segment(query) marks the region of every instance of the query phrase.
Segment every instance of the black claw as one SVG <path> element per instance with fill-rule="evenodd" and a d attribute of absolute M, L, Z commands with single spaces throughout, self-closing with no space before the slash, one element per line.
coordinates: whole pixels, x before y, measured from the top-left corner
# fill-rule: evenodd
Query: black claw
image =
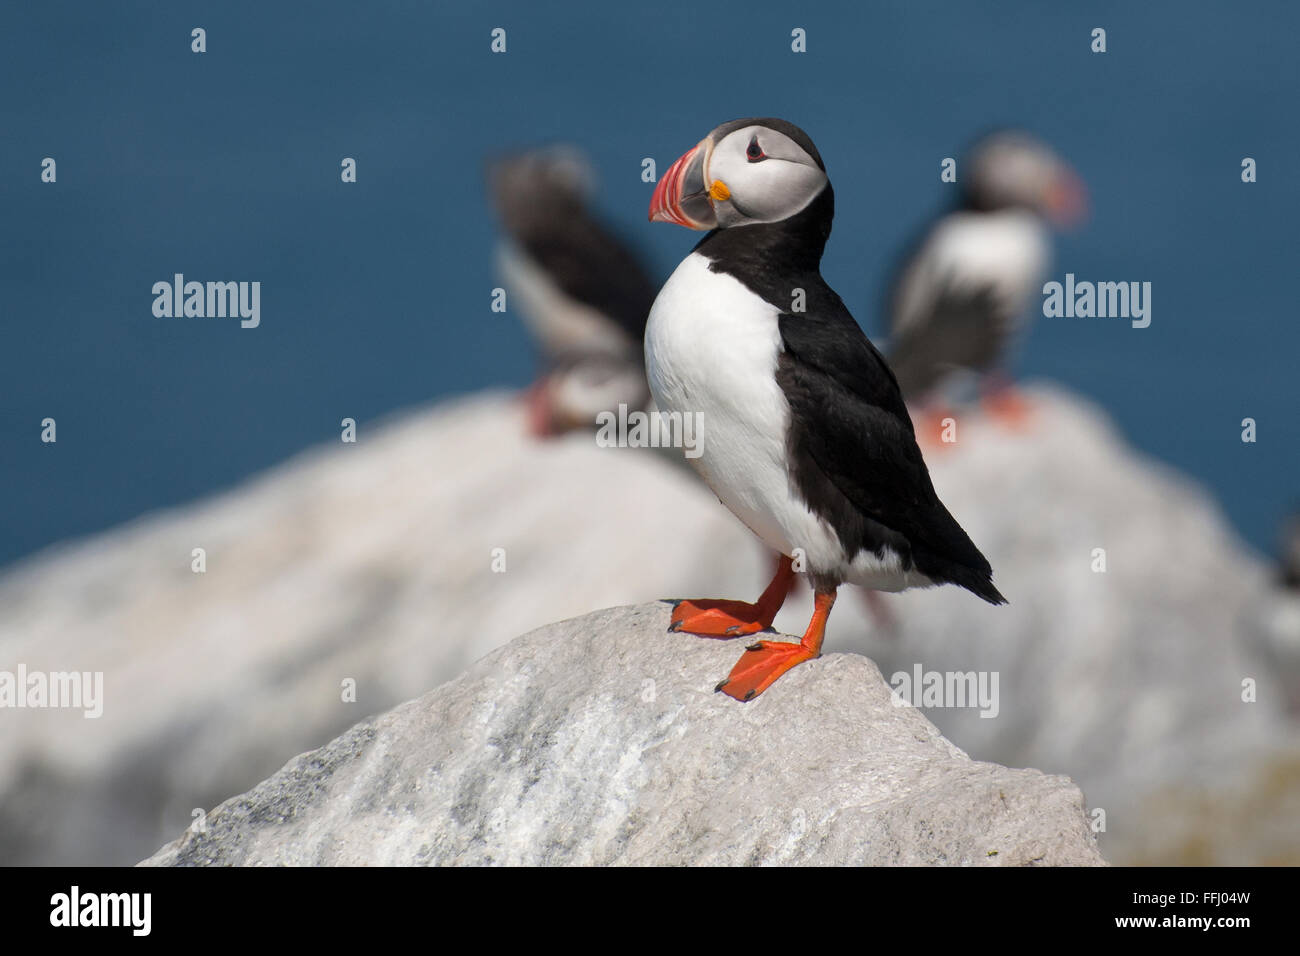
<path fill-rule="evenodd" d="M 723 691 L 723 689 L 728 682 L 729 682 L 729 678 L 721 681 L 715 686 L 715 693 Z"/>
<path fill-rule="evenodd" d="M 745 696 L 744 699 L 746 702 L 754 698 L 757 694 L 756 690 L 751 689 Z"/>
<path fill-rule="evenodd" d="M 757 642 L 746 647 L 746 651 L 758 651 L 763 649 L 763 646 L 761 642 Z"/>
<path fill-rule="evenodd" d="M 679 631 L 681 627 L 681 622 L 675 621 L 671 622 L 667 629 L 668 632 L 673 633 Z"/>

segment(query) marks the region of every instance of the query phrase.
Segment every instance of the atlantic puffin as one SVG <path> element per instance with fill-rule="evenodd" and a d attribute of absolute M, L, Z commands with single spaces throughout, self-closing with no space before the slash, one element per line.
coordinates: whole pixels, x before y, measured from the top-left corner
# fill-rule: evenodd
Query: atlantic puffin
<path fill-rule="evenodd" d="M 1276 565 L 1276 577 L 1271 587 L 1252 602 L 1248 628 L 1249 638 L 1258 660 L 1264 664 L 1276 684 L 1280 685 L 1284 702 L 1291 715 L 1300 716 L 1300 511 L 1291 515 L 1283 527 L 1280 539 L 1281 548 Z"/>
<path fill-rule="evenodd" d="M 542 354 L 543 370 L 527 395 L 530 432 L 542 437 L 595 426 L 597 413 L 617 410 L 620 404 L 642 409 L 648 398 L 641 347 L 645 323 L 657 289 L 638 253 L 592 213 L 588 202 L 593 176 L 589 161 L 575 146 L 555 145 L 501 157 L 488 164 L 488 187 L 505 235 L 497 247 L 496 264 L 507 293 L 508 309 L 519 312 Z"/>
<path fill-rule="evenodd" d="M 887 306 L 890 322 L 889 358 L 905 398 L 920 405 L 941 398 L 952 388 L 978 383 L 991 410 L 1018 418 L 1024 407 L 1009 387 L 1003 367 L 1012 343 L 1024 328 L 1051 259 L 1049 222 L 1061 228 L 1077 225 L 1086 212 L 1086 192 L 1076 172 L 1047 145 L 1022 130 L 1000 130 L 981 138 L 957 172 L 963 191 L 959 207 L 935 220 L 895 271 Z"/>
<path fill-rule="evenodd" d="M 761 540 L 782 556 L 775 575 L 758 601 L 688 600 L 675 604 L 669 629 L 722 639 L 769 629 L 794 580 L 796 550 L 815 594 L 814 613 L 800 643 L 761 641 L 750 646 L 717 689 L 740 701 L 752 700 L 796 664 L 820 656 L 827 620 L 841 582 L 889 591 L 953 583 L 996 605 L 1006 601 L 992 583 L 991 566 L 939 500 L 933 488 L 894 374 L 819 271 L 834 214 L 833 192 L 821 157 L 807 133 L 783 119 L 739 119 L 717 127 L 671 166 L 654 190 L 649 218 L 708 232 L 659 290 L 644 334 L 647 378 L 659 410 L 700 417 L 703 453 L 690 461 L 713 492 Z"/>

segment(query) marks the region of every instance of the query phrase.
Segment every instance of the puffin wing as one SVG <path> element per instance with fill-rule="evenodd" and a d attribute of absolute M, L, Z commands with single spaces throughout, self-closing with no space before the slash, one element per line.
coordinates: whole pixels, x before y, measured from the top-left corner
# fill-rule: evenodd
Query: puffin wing
<path fill-rule="evenodd" d="M 947 276 L 936 280 L 930 290 L 924 313 L 913 315 L 891 340 L 891 361 L 903 395 L 910 397 L 920 395 L 933 388 L 944 375 L 956 369 L 984 370 L 996 363 L 1012 330 L 1014 316 L 993 284 L 957 285 Z"/>
<path fill-rule="evenodd" d="M 933 388 L 949 372 L 959 368 L 983 372 L 996 364 L 1027 318 L 1025 307 L 1048 255 L 1040 226 L 1027 214 L 960 211 L 945 215 L 920 242 L 915 243 L 898 269 L 886 304 L 890 318 L 890 361 L 903 393 L 909 399 Z"/>
<path fill-rule="evenodd" d="M 890 274 L 892 276 L 884 304 L 889 321 L 890 342 L 916 326 L 924 324 L 926 316 L 930 314 L 938 275 L 941 271 L 938 244 L 932 231 L 927 231 L 905 243 L 902 254 L 894 262 Z"/>
<path fill-rule="evenodd" d="M 544 269 L 563 294 L 603 314 L 636 343 L 642 339 L 649 311 L 658 292 L 637 255 L 611 232 L 587 215 L 569 216 L 515 238 L 537 265 Z"/>
<path fill-rule="evenodd" d="M 844 548 L 851 556 L 864 549 L 880 555 L 887 546 L 932 580 L 961 585 L 991 603 L 1006 603 L 991 581 L 991 566 L 936 496 L 894 374 L 839 299 L 830 292 L 816 312 L 780 315 L 779 329 L 784 349 L 778 360 L 778 379 L 791 406 L 790 449 L 792 480 L 810 508 L 836 528 Z"/>

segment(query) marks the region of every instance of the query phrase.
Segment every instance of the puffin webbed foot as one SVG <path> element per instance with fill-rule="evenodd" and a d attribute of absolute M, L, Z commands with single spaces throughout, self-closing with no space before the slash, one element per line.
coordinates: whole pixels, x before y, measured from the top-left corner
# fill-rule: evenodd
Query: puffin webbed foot
<path fill-rule="evenodd" d="M 799 664 L 820 655 L 803 643 L 772 641 L 760 641 L 749 646 L 734 667 L 727 679 L 719 683 L 715 689 L 737 700 L 744 702 L 752 699 L 772 685 L 780 676 Z"/>
<path fill-rule="evenodd" d="M 668 630 L 672 632 L 684 632 L 706 637 L 730 638 L 752 634 L 770 628 L 775 612 L 770 615 L 759 605 L 735 600 L 701 600 L 682 600 L 674 606 Z"/>
<path fill-rule="evenodd" d="M 775 641 L 758 641 L 748 647 L 727 678 L 715 687 L 715 692 L 721 692 L 741 702 L 750 701 L 771 686 L 782 675 L 799 664 L 820 656 L 827 620 L 837 592 L 830 590 L 815 592 L 813 616 L 803 637 L 799 643 Z"/>
<path fill-rule="evenodd" d="M 748 635 L 771 628 L 772 622 L 784 603 L 794 580 L 792 559 L 782 554 L 778 559 L 773 578 L 757 602 L 751 603 L 733 600 L 718 600 L 704 599 L 679 601 L 674 606 L 668 632 L 684 632 L 706 637 L 729 638 Z"/>
<path fill-rule="evenodd" d="M 1033 406 L 1023 393 L 1008 382 L 1000 381 L 983 393 L 982 402 L 985 413 L 1011 430 L 1020 431 L 1025 430 L 1033 419 Z"/>

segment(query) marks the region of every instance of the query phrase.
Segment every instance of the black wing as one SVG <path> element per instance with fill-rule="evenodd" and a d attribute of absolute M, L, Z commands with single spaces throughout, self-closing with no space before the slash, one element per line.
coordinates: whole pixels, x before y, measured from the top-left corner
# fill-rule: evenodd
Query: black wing
<path fill-rule="evenodd" d="M 972 288 L 955 286 L 944 278 L 939 278 L 924 315 L 915 318 L 890 341 L 890 357 L 903 395 L 909 398 L 920 396 L 931 390 L 950 372 L 956 369 L 986 370 L 997 363 L 1005 349 L 1014 316 L 992 284 Z"/>
<path fill-rule="evenodd" d="M 791 407 L 790 451 L 794 481 L 810 507 L 838 529 L 842 544 L 851 555 L 865 549 L 878 553 L 887 545 L 933 581 L 959 584 L 991 603 L 1006 603 L 991 581 L 991 566 L 939 500 L 914 437 L 913 427 L 892 371 L 835 294 L 824 287 L 815 308 L 804 314 L 781 314 L 779 322 L 784 349 L 776 373 Z"/>
<path fill-rule="evenodd" d="M 516 234 L 515 238 L 527 253 L 552 279 L 566 295 L 595 309 L 610 318 L 636 342 L 643 338 L 647 317 L 658 291 L 643 267 L 639 256 L 609 230 L 582 211 Z"/>
<path fill-rule="evenodd" d="M 643 337 L 645 325 L 657 291 L 636 251 L 590 213 L 575 172 L 567 166 L 574 159 L 568 152 L 542 149 L 500 158 L 488 166 L 488 189 L 505 231 L 565 295 L 600 312 L 638 343 Z"/>

